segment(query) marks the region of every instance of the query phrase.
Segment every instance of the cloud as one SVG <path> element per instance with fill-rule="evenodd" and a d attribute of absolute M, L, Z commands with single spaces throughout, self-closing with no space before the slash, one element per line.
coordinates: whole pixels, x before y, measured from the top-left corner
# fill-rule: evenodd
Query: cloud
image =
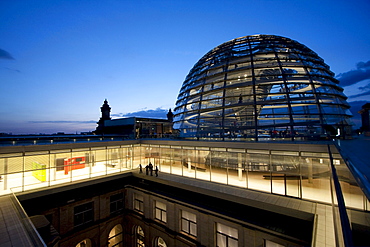
<path fill-rule="evenodd" d="M 358 87 L 358 90 L 362 92 L 357 94 L 353 95 L 350 95 L 349 98 L 355 98 L 363 96 L 370 95 L 370 81 L 368 84 L 364 86 Z"/>
<path fill-rule="evenodd" d="M 168 110 L 167 109 L 163 109 L 158 107 L 159 108 L 146 110 L 146 108 L 142 110 L 134 112 L 126 113 L 111 114 L 111 116 L 118 117 L 138 117 L 151 118 L 155 118 L 166 119 L 167 117 Z"/>
<path fill-rule="evenodd" d="M 362 91 L 365 91 L 370 90 L 370 83 L 368 84 L 367 85 L 363 87 L 359 87 L 358 89 Z"/>
<path fill-rule="evenodd" d="M 370 88 L 369 90 L 362 93 L 357 94 L 349 96 L 347 97 L 352 98 L 357 98 L 363 96 L 370 95 Z M 366 86 L 367 87 L 370 85 Z"/>
<path fill-rule="evenodd" d="M 7 68 L 9 67 L 2 67 L 7 70 L 16 72 L 21 73 L 21 71 L 17 69 Z"/>
<path fill-rule="evenodd" d="M 356 68 L 356 69 L 346 72 L 338 74 L 336 77 L 340 82 L 340 85 L 343 87 L 349 86 L 357 83 L 364 80 L 369 79 L 370 79 L 370 60 L 366 62 L 361 62 L 357 63 Z"/>
<path fill-rule="evenodd" d="M 9 52 L 6 51 L 2 49 L 0 49 L 0 59 L 9 59 L 14 60 L 14 59 Z"/>
<path fill-rule="evenodd" d="M 94 120 L 80 121 L 76 121 L 56 120 L 52 121 L 42 120 L 37 121 L 7 121 L 9 122 L 0 121 L 0 132 L 7 133 L 12 133 L 13 135 L 24 134 L 51 134 L 60 132 L 69 133 L 73 133 L 88 132 L 94 130 L 96 127 L 96 122 L 98 122 Z"/>
<path fill-rule="evenodd" d="M 93 120 L 85 121 L 68 121 L 58 120 L 56 121 L 28 121 L 28 123 L 32 123 L 43 124 L 43 123 L 50 124 L 79 124 L 94 123 L 98 122 Z"/>

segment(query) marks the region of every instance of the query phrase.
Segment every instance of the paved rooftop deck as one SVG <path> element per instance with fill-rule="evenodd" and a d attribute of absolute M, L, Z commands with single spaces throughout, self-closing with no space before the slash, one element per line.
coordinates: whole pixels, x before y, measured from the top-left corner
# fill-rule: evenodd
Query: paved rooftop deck
<path fill-rule="evenodd" d="M 17 209 L 17 205 L 12 197 L 13 195 L 0 196 L 0 247 L 9 247 L 13 246 L 15 247 L 46 246 L 40 241 L 33 239 L 32 236 L 37 236 L 36 232 L 30 234 L 30 229 L 32 232 L 32 225 L 30 225 L 28 220 L 21 215 Z"/>

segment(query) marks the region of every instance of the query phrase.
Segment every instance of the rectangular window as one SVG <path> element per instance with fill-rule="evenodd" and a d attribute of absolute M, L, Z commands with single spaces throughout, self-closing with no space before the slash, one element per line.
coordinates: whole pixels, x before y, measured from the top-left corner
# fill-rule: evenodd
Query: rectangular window
<path fill-rule="evenodd" d="M 142 213 L 144 212 L 144 199 L 142 195 L 134 194 L 134 210 L 135 210 Z"/>
<path fill-rule="evenodd" d="M 121 211 L 123 209 L 124 205 L 124 197 L 123 193 L 118 193 L 120 194 L 117 194 L 110 196 L 110 212 L 111 214 L 117 212 Z"/>
<path fill-rule="evenodd" d="M 185 211 L 182 210 L 181 213 L 181 231 L 182 231 L 192 236 L 196 237 L 197 235 L 197 231 L 196 216 L 195 214 Z"/>
<path fill-rule="evenodd" d="M 155 201 L 155 219 L 159 220 L 160 221 L 164 222 L 168 221 L 166 219 L 166 204 L 163 203 L 158 201 Z"/>
<path fill-rule="evenodd" d="M 74 207 L 74 225 L 75 227 L 83 225 L 94 221 L 94 217 L 93 202 L 88 202 L 90 203 L 87 203 Z"/>
<path fill-rule="evenodd" d="M 230 227 L 222 224 L 220 223 L 216 223 L 216 235 L 217 247 L 238 247 L 238 230 L 235 228 Z"/>

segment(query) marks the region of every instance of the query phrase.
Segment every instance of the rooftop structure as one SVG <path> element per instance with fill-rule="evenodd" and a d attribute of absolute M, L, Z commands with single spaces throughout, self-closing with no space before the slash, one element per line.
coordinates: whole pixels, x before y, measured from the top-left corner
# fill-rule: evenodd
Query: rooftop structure
<path fill-rule="evenodd" d="M 344 136 L 351 133 L 349 120 L 351 116 L 347 99 L 329 67 L 314 51 L 296 41 L 283 37 L 271 35 L 252 35 L 231 40 L 220 45 L 208 52 L 196 63 L 187 76 L 180 90 L 176 104 L 174 122 L 174 129 L 180 130 L 180 137 L 187 138 L 222 140 L 241 139 L 248 140 L 281 139 L 290 140 L 321 139 L 330 136 Z"/>
<path fill-rule="evenodd" d="M 17 218 L 17 212 L 10 210 L 15 207 L 21 207 L 28 196 L 40 192 L 48 203 L 55 201 L 47 197 L 66 190 L 68 197 L 60 197 L 60 209 L 49 210 L 44 203 L 35 198 L 40 204 L 27 204 L 26 211 L 31 216 L 44 215 L 48 218 L 53 211 L 63 213 L 49 219 L 61 237 L 60 244 L 68 241 L 68 245 L 59 246 L 77 246 L 84 238 L 93 239 L 100 235 L 86 230 L 94 224 L 101 224 L 98 212 L 87 222 L 86 229 L 81 227 L 73 216 L 83 205 L 108 215 L 109 207 L 96 201 L 96 197 L 86 199 L 84 193 L 73 193 L 73 189 L 84 186 L 87 191 L 96 192 L 97 188 L 108 193 L 110 186 L 97 186 L 102 181 L 111 182 L 128 193 L 124 195 L 128 200 L 121 218 L 117 215 L 116 220 L 124 224 L 143 227 L 147 245 L 156 237 L 161 237 L 169 244 L 173 231 L 184 237 L 183 230 L 179 230 L 177 216 L 179 207 L 173 205 L 181 196 L 181 207 L 185 206 L 198 217 L 196 223 L 199 230 L 184 246 L 194 246 L 199 242 L 207 246 L 214 246 L 207 241 L 213 237 L 201 238 L 218 232 L 210 226 L 205 233 L 203 227 L 212 225 L 203 220 L 204 209 L 198 208 L 199 203 L 191 204 L 192 196 L 187 197 L 188 192 L 197 192 L 200 199 L 210 195 L 215 207 L 221 199 L 233 206 L 234 211 L 224 210 L 248 218 L 253 217 L 253 223 L 237 217 L 233 219 L 226 216 L 226 212 L 215 212 L 222 219 L 214 221 L 238 230 L 239 234 L 233 235 L 239 247 L 252 245 L 243 245 L 244 241 L 254 241 L 252 237 L 244 238 L 244 227 L 250 224 L 265 225 L 259 231 L 268 232 L 270 236 L 256 238 L 256 244 L 263 245 L 263 240 L 288 245 L 287 239 L 298 246 L 350 246 L 343 243 L 344 239 L 342 229 L 352 231 L 354 244 L 365 245 L 370 221 L 367 178 L 369 174 L 366 164 L 369 154 L 363 151 L 369 148 L 369 138 L 365 136 L 361 143 L 356 140 L 341 140 L 337 146 L 332 142 L 308 143 L 271 143 L 235 142 L 185 141 L 150 139 L 101 142 L 95 142 L 18 146 L 3 147 L 0 151 L 0 165 L 1 171 L 0 192 L 5 198 L 13 193 L 17 196 L 21 196 L 21 206 L 14 200 L 13 204 L 8 200 L 0 201 L 0 207 L 10 213 L 1 215 L 6 221 L 10 217 Z M 132 185 L 145 187 L 146 191 L 140 189 L 140 193 L 143 197 L 144 214 L 134 215 L 136 220 L 128 222 L 125 213 L 133 207 L 133 201 L 136 197 L 127 190 Z M 304 233 L 307 238 L 302 242 L 292 230 L 291 225 L 287 223 L 290 219 L 304 219 L 311 226 Z M 157 222 L 156 217 L 153 213 L 157 208 L 154 202 L 158 200 L 165 205 L 167 222 Z M 13 226 L 9 223 L 0 227 L 9 236 L 1 240 L 1 244 L 19 239 L 19 231 L 12 233 Z M 158 177 L 139 172 L 139 163 L 144 167 L 150 162 L 159 168 L 160 172 Z M 23 241 L 29 241 L 29 236 L 38 235 L 27 230 L 29 226 L 22 226 L 23 218 L 17 226 L 25 231 Z M 113 183 L 114 178 L 122 176 L 128 177 L 128 182 Z M 164 190 L 163 195 L 157 200 L 152 193 Z M 259 209 L 265 212 L 252 216 L 246 212 L 254 212 Z M 175 198 L 166 198 L 170 195 L 165 189 L 174 192 Z M 149 221 L 154 231 L 144 227 Z M 268 222 L 270 226 L 279 224 L 279 228 L 265 227 Z M 131 228 L 127 228 L 125 238 L 129 236 Z M 342 223 L 347 217 L 350 226 Z M 341 152 L 348 151 L 344 157 Z M 345 204 L 338 205 L 344 199 Z M 349 216 L 343 215 L 343 209 Z M 353 148 L 360 145 L 362 149 Z M 268 214 L 275 217 L 264 217 Z M 138 183 L 132 184 L 135 179 Z M 357 159 L 362 155 L 363 159 Z"/>
<path fill-rule="evenodd" d="M 124 138 L 132 139 L 145 138 L 163 138 L 168 137 L 172 135 L 172 126 L 173 114 L 170 108 L 167 114 L 167 119 L 155 118 L 131 117 L 123 118 L 111 119 L 110 114 L 110 107 L 106 98 L 101 108 L 101 118 L 97 123 L 98 125 L 94 133 L 98 135 L 107 136 L 114 135 L 118 135 Z"/>

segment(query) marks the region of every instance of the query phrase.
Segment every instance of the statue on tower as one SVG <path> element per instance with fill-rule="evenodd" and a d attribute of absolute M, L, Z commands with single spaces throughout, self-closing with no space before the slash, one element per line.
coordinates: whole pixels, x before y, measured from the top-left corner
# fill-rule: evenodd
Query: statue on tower
<path fill-rule="evenodd" d="M 167 114 L 167 117 L 168 121 L 172 123 L 173 122 L 173 118 L 174 114 L 172 113 L 171 108 L 170 108 Z"/>

